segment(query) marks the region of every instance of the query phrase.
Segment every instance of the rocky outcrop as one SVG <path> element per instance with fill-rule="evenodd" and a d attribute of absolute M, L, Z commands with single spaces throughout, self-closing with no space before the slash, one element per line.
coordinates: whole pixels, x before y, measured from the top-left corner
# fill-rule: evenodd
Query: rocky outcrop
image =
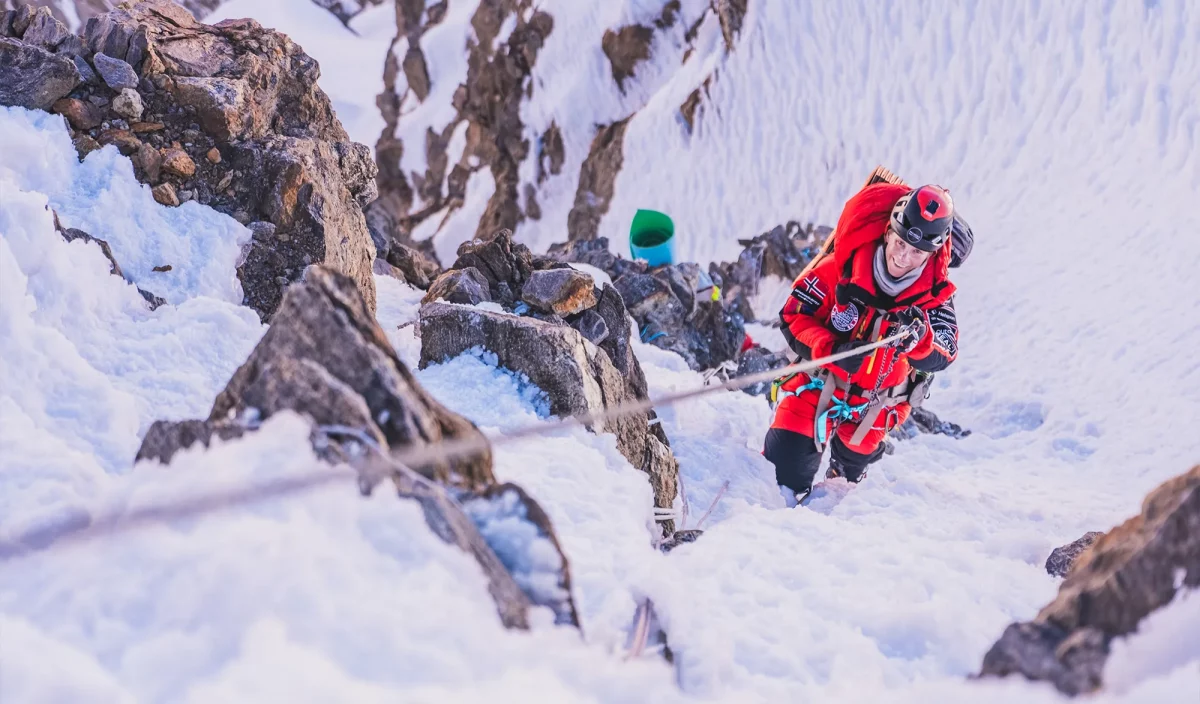
<path fill-rule="evenodd" d="M 278 306 L 284 288 L 310 264 L 326 264 L 353 278 L 371 309 L 375 298 L 371 266 L 376 253 L 361 209 L 375 197 L 375 168 L 367 147 L 351 142 L 335 116 L 327 96 L 316 86 L 320 71 L 315 61 L 284 35 L 249 20 L 231 20 L 209 27 L 198 22 L 183 8 L 166 0 L 141 0 L 88 20 L 80 36 L 72 35 L 43 8 L 29 23 L 19 13 L 4 13 L 5 33 L 22 41 L 5 41 L 0 53 L 14 49 L 41 62 L 38 75 L 75 76 L 75 83 L 29 80 L 31 69 L 0 63 L 0 97 L 14 103 L 11 86 L 20 83 L 21 98 L 65 115 L 81 156 L 102 145 L 112 145 L 131 158 L 137 178 L 151 186 L 157 201 L 170 206 L 195 199 L 245 223 L 270 223 L 274 229 L 258 228 L 239 273 L 248 305 L 268 319 Z"/>
<path fill-rule="evenodd" d="M 197 444 L 207 446 L 216 438 L 228 440 L 256 430 L 263 419 L 282 411 L 298 412 L 313 424 L 312 440 L 317 456 L 328 462 L 351 465 L 358 472 L 360 488 L 368 494 L 380 481 L 391 480 L 401 497 L 420 502 L 427 524 L 439 537 L 473 555 L 484 571 L 501 620 L 508 627 L 527 628 L 530 605 L 551 606 L 561 623 L 579 625 L 571 593 L 569 567 L 548 518 L 535 501 L 514 485 L 499 485 L 492 474 L 489 444 L 473 424 L 443 407 L 420 387 L 386 340 L 352 280 L 327 267 L 311 267 L 300 283 L 290 288 L 269 330 L 215 400 L 207 420 L 156 421 L 145 436 L 137 458 L 168 463 L 176 452 Z M 415 461 L 413 452 L 454 440 L 471 440 L 476 450 L 447 455 L 426 454 L 434 459 Z"/>
<path fill-rule="evenodd" d="M 624 134 L 629 122 L 628 118 L 599 128 L 592 143 L 587 157 L 581 167 L 574 205 L 568 216 L 568 237 L 572 240 L 588 240 L 596 238 L 602 217 L 607 213 L 614 191 L 615 180 L 624 162 L 623 148 Z"/>
<path fill-rule="evenodd" d="M 550 400 L 550 412 L 561 417 L 585 416 L 593 418 L 607 409 L 644 398 L 645 382 L 639 366 L 630 376 L 621 372 L 611 359 L 607 350 L 588 341 L 580 332 L 567 324 L 455 304 L 433 303 L 423 306 L 420 314 L 421 366 L 442 362 L 478 346 L 496 354 L 499 366 L 526 375 Z M 658 426 L 651 428 L 652 411 L 641 411 L 617 417 L 593 419 L 588 425 L 592 431 L 615 434 L 618 448 L 630 463 L 646 472 L 653 489 L 656 507 L 671 508 L 677 494 L 678 466 Z M 612 295 L 610 286 L 596 297 L 601 300 Z M 636 365 L 636 359 L 629 356 L 623 363 Z M 664 526 L 669 534 L 674 528 L 669 522 Z"/>
<path fill-rule="evenodd" d="M 414 227 L 430 217 L 442 218 L 462 206 L 469 175 L 481 169 L 489 169 L 496 186 L 475 232 L 480 236 L 504 228 L 513 229 L 525 216 L 521 208 L 519 167 L 531 150 L 520 119 L 520 102 L 527 94 L 527 82 L 542 45 L 553 28 L 553 17 L 524 0 L 497 0 L 480 3 L 471 21 L 475 36 L 467 42 L 468 75 L 455 93 L 451 104 L 456 115 L 438 132 L 431 130 L 424 135 L 424 143 L 404 143 L 400 137 L 401 107 L 405 100 L 425 101 L 429 92 L 429 77 L 420 42 L 421 36 L 445 17 L 446 3 L 396 2 L 397 34 L 383 71 L 385 88 L 378 100 L 386 124 L 376 148 L 380 197 L 368 213 L 377 242 L 411 244 L 410 235 Z M 425 173 L 404 173 L 399 164 L 406 149 L 425 149 Z M 452 136 L 459 129 L 465 130 L 466 144 L 462 154 L 451 156 L 446 153 Z M 496 41 L 506 23 L 514 24 L 505 41 Z"/>
<path fill-rule="evenodd" d="M 1143 618 L 1172 601 L 1182 588 L 1200 588 L 1200 465 L 1188 472 L 1164 483 L 1146 497 L 1141 513 L 1096 540 L 1068 572 L 1055 600 L 1041 610 L 1032 622 L 1010 625 L 984 658 L 980 676 L 1003 676 L 1019 673 L 1030 679 L 1050 681 L 1062 692 L 1072 695 L 1094 691 L 1101 687 L 1103 669 L 1112 639 L 1134 632 Z"/>
<path fill-rule="evenodd" d="M 1105 534 L 1095 531 L 1089 531 L 1080 538 L 1068 544 L 1054 549 L 1048 557 L 1045 566 L 1047 573 L 1057 577 L 1066 577 L 1083 552 Z"/>
<path fill-rule="evenodd" d="M 120 0 L 4 0 L 0 5 L 0 9 L 13 9 L 20 6 L 28 6 L 34 9 L 44 8 L 48 10 L 53 18 L 71 31 L 79 28 L 71 24 L 77 22 L 84 24 L 91 19 L 102 15 L 114 9 L 120 4 Z M 220 5 L 221 0 L 180 0 L 179 4 L 185 8 L 197 19 L 201 19 Z M 69 6 L 73 12 L 69 13 L 63 10 Z"/>
<path fill-rule="evenodd" d="M 58 101 L 69 94 L 82 80 L 78 69 L 70 58 L 52 53 L 45 48 L 0 36 L 0 104 L 34 109 L 47 110 Z M 5 14 L 11 28 L 11 18 Z M 48 18 L 48 12 L 44 10 L 44 16 Z"/>

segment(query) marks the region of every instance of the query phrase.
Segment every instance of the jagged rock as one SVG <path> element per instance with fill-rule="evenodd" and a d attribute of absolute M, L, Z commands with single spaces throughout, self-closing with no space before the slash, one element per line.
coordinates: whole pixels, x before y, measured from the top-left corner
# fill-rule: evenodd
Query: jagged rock
<path fill-rule="evenodd" d="M 624 91 L 624 81 L 633 75 L 637 64 L 650 58 L 650 45 L 653 38 L 654 28 L 640 25 L 626 25 L 617 31 L 607 30 L 603 36 L 601 46 L 603 51 L 610 61 L 613 78 L 622 92 Z"/>
<path fill-rule="evenodd" d="M 593 239 L 570 240 L 566 242 L 551 245 L 547 252 L 547 256 L 563 263 L 577 262 L 594 266 L 606 272 L 615 280 L 620 274 L 614 275 L 618 257 L 608 250 L 609 241 L 604 236 Z"/>
<path fill-rule="evenodd" d="M 155 147 L 169 150 L 155 174 L 146 156 L 139 157 L 138 179 L 159 189 L 160 202 L 195 200 L 244 222 L 269 221 L 279 229 L 275 238 L 253 240 L 238 273 L 248 304 L 267 320 L 279 305 L 283 289 L 310 264 L 330 265 L 354 279 L 372 310 L 375 296 L 370 266 L 376 255 L 361 208 L 376 196 L 375 170 L 368 147 L 350 142 L 326 95 L 318 88 L 319 66 L 285 35 L 264 28 L 252 20 L 229 20 L 210 27 L 199 23 L 183 8 L 165 0 L 143 0 L 88 19 L 82 35 L 85 54 L 95 62 L 106 83 L 132 92 L 115 97 L 110 109 L 135 123 L 131 128 Z M 122 120 L 113 120 L 113 129 L 90 135 L 101 143 L 115 143 L 127 156 L 138 152 L 141 145 Z"/>
<path fill-rule="evenodd" d="M 609 333 L 599 345 L 608 355 L 610 360 L 625 379 L 630 396 L 640 399 L 647 398 L 647 385 L 643 371 L 635 355 L 630 341 L 632 333 L 629 313 L 621 296 L 616 288 L 610 284 L 605 284 L 602 288 L 597 304 L 592 310 L 602 318 Z M 659 440 L 667 442 L 664 434 Z"/>
<path fill-rule="evenodd" d="M 133 154 L 139 150 L 143 143 L 130 130 L 115 128 L 110 128 L 102 131 L 97 135 L 97 140 L 103 145 L 114 145 L 124 155 L 128 156 Z"/>
<path fill-rule="evenodd" d="M 453 303 L 472 305 L 491 300 L 489 292 L 487 279 L 474 267 L 468 267 L 461 269 L 454 269 L 443 273 L 429 286 L 426 294 L 422 299 L 422 303 L 427 303 L 439 300 L 444 300 Z"/>
<path fill-rule="evenodd" d="M 738 356 L 738 364 L 736 372 L 737 377 L 749 376 L 785 366 L 788 362 L 787 358 L 782 355 L 771 351 L 760 345 L 755 345 Z M 768 399 L 772 381 L 769 380 L 743 387 L 742 391 L 753 396 L 762 396 Z"/>
<path fill-rule="evenodd" d="M 571 240 L 596 238 L 601 219 L 607 212 L 612 197 L 616 177 L 623 164 L 623 138 L 631 117 L 599 128 L 581 169 L 574 205 L 568 215 L 568 236 Z"/>
<path fill-rule="evenodd" d="M 24 107 L 28 109 L 49 110 L 55 102 L 64 97 L 80 83 L 81 77 L 72 60 L 66 57 L 54 55 L 40 47 L 29 45 L 13 39 L 0 37 L 0 105 Z"/>
<path fill-rule="evenodd" d="M 1090 531 L 1080 538 L 1068 544 L 1054 549 L 1049 556 L 1044 567 L 1051 576 L 1065 577 L 1083 552 L 1104 534 L 1100 532 Z"/>
<path fill-rule="evenodd" d="M 538 166 L 538 173 L 537 178 L 539 184 L 551 175 L 557 175 L 561 172 L 565 159 L 565 151 L 561 130 L 553 119 L 550 125 L 542 136 L 539 143 Z"/>
<path fill-rule="evenodd" d="M 240 423 L 232 421 L 209 421 L 195 420 L 173 421 L 158 420 L 151 425 L 143 439 L 135 459 L 135 463 L 145 460 L 169 464 L 176 453 L 189 448 L 199 443 L 205 448 L 210 446 L 214 438 L 222 440 L 232 440 L 240 437 L 248 431 L 248 427 Z"/>
<path fill-rule="evenodd" d="M 1019 673 L 1030 679 L 1051 681 L 1060 691 L 1072 695 L 1096 690 L 1100 686 L 1104 663 L 1112 638 L 1132 633 L 1146 616 L 1170 602 L 1181 588 L 1200 588 L 1200 465 L 1160 485 L 1146 497 L 1140 513 L 1101 537 L 1081 555 L 1064 580 L 1054 601 L 1041 610 L 1032 623 L 1012 624 L 984 658 L 980 676 L 1002 676 Z"/>
<path fill-rule="evenodd" d="M 466 306 L 442 303 L 423 305 L 420 312 L 421 368 L 455 357 L 472 348 L 482 347 L 496 355 L 500 366 L 524 374 L 548 396 L 551 413 L 562 417 L 599 413 L 605 408 L 636 400 L 630 385 L 610 359 L 607 352 L 587 341 L 572 327 Z M 593 431 L 611 433 L 616 436 L 618 449 L 633 465 L 648 473 L 657 507 L 670 507 L 677 494 L 678 465 L 671 452 L 649 429 L 649 413 L 640 412 L 621 417 L 597 421 L 590 426 Z M 663 524 L 668 531 L 673 530 L 673 524 Z"/>
<path fill-rule="evenodd" d="M 385 449 L 418 448 L 450 438 L 481 437 L 474 425 L 443 407 L 420 387 L 392 349 L 352 281 L 328 267 L 310 267 L 301 281 L 289 288 L 277 315 L 262 340 L 215 400 L 209 420 L 235 417 L 249 407 L 258 408 L 264 417 L 285 407 L 324 421 L 333 422 L 319 392 L 312 395 L 271 394 L 263 391 L 261 378 L 270 371 L 309 359 L 345 387 L 337 389 L 360 396 L 369 412 L 362 418 L 342 418 L 341 425 L 372 421 L 378 429 L 369 432 L 386 440 Z M 412 468 L 445 485 L 476 491 L 493 485 L 490 450 L 469 457 L 435 461 Z"/>
<path fill-rule="evenodd" d="M 49 8 L 42 7 L 37 9 L 21 37 L 22 41 L 30 45 L 37 46 L 52 52 L 56 51 L 63 42 L 72 36 L 70 31 L 64 24 L 53 17 Z"/>
<path fill-rule="evenodd" d="M 593 277 L 583 272 L 568 268 L 561 268 L 532 272 L 522 288 L 522 300 L 537 309 L 564 317 L 574 315 L 594 306 L 597 302 Z"/>
<path fill-rule="evenodd" d="M 573 599 L 569 563 L 557 539 L 548 515 L 522 488 L 510 482 L 493 487 L 463 502 L 463 508 L 509 572 L 534 605 L 548 607 L 555 613 L 555 624 L 580 626 L 578 613 Z"/>
<path fill-rule="evenodd" d="M 569 324 L 588 340 L 599 347 L 609 336 L 610 332 L 604 317 L 591 308 L 567 320 Z"/>
<path fill-rule="evenodd" d="M 76 130 L 89 130 L 99 126 L 104 120 L 104 111 L 90 102 L 72 98 L 63 98 L 54 103 L 50 111 L 64 116 L 72 128 Z"/>
<path fill-rule="evenodd" d="M 396 3 L 396 34 L 384 67 L 384 91 L 377 98 L 386 125 L 375 147 L 380 198 L 370 206 L 368 217 L 384 243 L 413 244 L 410 233 L 420 222 L 462 205 L 469 175 L 482 168 L 490 169 L 496 187 L 476 228 L 476 236 L 483 236 L 502 228 L 514 228 L 525 217 L 537 216 L 536 200 L 525 203 L 533 213 L 521 212 L 520 166 L 531 149 L 521 121 L 521 102 L 531 89 L 529 80 L 540 49 L 553 28 L 553 17 L 545 12 L 512 0 L 498 0 L 479 3 L 470 21 L 475 34 L 467 46 L 467 78 L 454 94 L 451 105 L 456 115 L 437 132 L 425 131 L 407 145 L 399 137 L 402 125 L 401 106 L 409 95 L 421 101 L 428 98 L 428 75 L 421 36 L 444 17 L 448 4 L 439 2 L 427 8 L 411 0 Z M 399 167 L 406 150 L 424 150 L 425 172 L 406 173 Z M 457 163 L 450 164 L 446 149 L 452 135 L 465 126 L 467 143 Z"/>
<path fill-rule="evenodd" d="M 152 197 L 159 203 L 166 206 L 173 207 L 180 205 L 180 201 L 174 187 L 171 183 L 162 183 L 152 188 Z"/>
<path fill-rule="evenodd" d="M 970 436 L 972 431 L 961 427 L 957 424 L 942 420 L 932 411 L 920 406 L 916 406 L 912 410 L 909 420 L 904 425 L 912 424 L 918 431 L 930 434 L 942 434 L 956 439 L 960 439 Z"/>
<path fill-rule="evenodd" d="M 85 134 L 74 137 L 72 142 L 81 160 L 92 152 L 101 148 L 101 145 L 93 138 Z"/>
<path fill-rule="evenodd" d="M 186 178 L 194 175 L 196 171 L 196 164 L 186 152 L 179 148 L 171 148 L 162 152 L 162 169 L 169 174 Z"/>
<path fill-rule="evenodd" d="M 115 91 L 137 88 L 139 81 L 137 74 L 131 65 L 124 60 L 111 57 L 103 53 L 96 53 L 92 58 L 92 62 L 96 70 L 107 85 Z"/>
<path fill-rule="evenodd" d="M 571 593 L 569 568 L 545 511 L 517 486 L 495 484 L 488 449 L 469 457 L 417 462 L 396 454 L 453 439 L 478 439 L 486 449 L 487 443 L 472 424 L 441 406 L 419 386 L 391 348 L 353 281 L 328 267 L 310 267 L 302 280 L 289 288 L 269 330 L 216 399 L 207 421 L 156 422 L 144 440 L 137 458 L 168 462 L 177 451 L 198 442 L 207 445 L 213 437 L 233 437 L 256 428 L 260 420 L 284 410 L 296 411 L 314 423 L 312 441 L 317 455 L 329 462 L 349 464 L 359 471 L 360 488 L 367 494 L 382 480 L 390 479 L 401 497 L 419 502 L 428 527 L 443 540 L 474 556 L 484 573 L 501 622 L 509 628 L 528 628 L 528 609 L 535 604 L 553 608 L 559 623 L 579 624 Z"/>
<path fill-rule="evenodd" d="M 401 272 L 405 281 L 418 288 L 428 289 L 433 280 L 441 273 L 441 268 L 436 261 L 426 256 L 417 249 L 401 243 L 392 243 L 391 248 L 387 251 L 386 260 Z"/>
<path fill-rule="evenodd" d="M 130 88 L 126 88 L 121 90 L 119 94 L 113 98 L 111 105 L 114 112 L 130 120 L 139 120 L 142 116 L 144 108 L 143 102 L 138 92 Z"/>
<path fill-rule="evenodd" d="M 160 179 L 162 160 L 161 153 L 151 145 L 143 143 L 131 158 L 137 176 L 148 183 L 157 183 Z"/>
<path fill-rule="evenodd" d="M 717 0 L 716 9 L 727 51 L 732 51 L 737 37 L 740 33 L 747 10 L 748 0 Z"/>
<path fill-rule="evenodd" d="M 501 229 L 485 239 L 479 239 L 464 243 L 457 249 L 457 258 L 451 269 L 476 268 L 488 281 L 491 299 L 509 306 L 518 299 L 523 286 L 533 272 L 531 251 L 524 245 L 514 242 L 511 230 Z"/>

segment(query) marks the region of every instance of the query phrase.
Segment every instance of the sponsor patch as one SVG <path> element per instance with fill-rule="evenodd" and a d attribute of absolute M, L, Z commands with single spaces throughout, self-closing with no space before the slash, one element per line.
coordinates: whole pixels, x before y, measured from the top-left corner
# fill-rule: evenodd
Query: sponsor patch
<path fill-rule="evenodd" d="M 798 312 L 808 315 L 813 315 L 819 310 L 827 294 L 820 285 L 820 281 L 814 276 L 809 276 L 793 289 L 791 295 L 793 300 L 799 303 Z"/>
<path fill-rule="evenodd" d="M 831 323 L 834 329 L 843 332 L 848 332 L 853 329 L 859 320 L 859 312 L 856 306 L 852 302 L 843 309 L 834 308 L 831 317 Z"/>

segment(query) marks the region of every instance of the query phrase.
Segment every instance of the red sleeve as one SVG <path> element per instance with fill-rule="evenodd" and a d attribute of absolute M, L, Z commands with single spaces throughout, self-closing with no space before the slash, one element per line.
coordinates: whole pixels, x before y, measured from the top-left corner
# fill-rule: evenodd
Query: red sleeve
<path fill-rule="evenodd" d="M 792 291 L 781 312 L 781 330 L 788 343 L 801 359 L 813 359 L 825 356 L 831 353 L 835 340 L 833 332 L 828 328 L 829 315 L 833 304 L 836 267 L 832 257 L 828 257 L 810 272 L 800 277 L 794 282 Z"/>

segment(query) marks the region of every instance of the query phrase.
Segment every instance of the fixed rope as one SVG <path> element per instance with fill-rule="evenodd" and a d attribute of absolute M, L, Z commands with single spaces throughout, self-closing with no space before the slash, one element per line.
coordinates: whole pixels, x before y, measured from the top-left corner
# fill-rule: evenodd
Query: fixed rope
<path fill-rule="evenodd" d="M 140 527 L 171 520 L 196 517 L 223 509 L 238 507 L 313 490 L 350 479 L 364 479 L 359 473 L 344 464 L 335 466 L 322 464 L 302 473 L 261 482 L 243 488 L 190 496 L 186 498 L 90 517 L 73 516 L 26 531 L 18 536 L 0 538 L 0 561 L 7 561 L 57 548 L 130 532 Z M 789 374 L 811 371 L 830 363 L 870 352 L 897 342 L 911 333 L 906 327 L 898 333 L 852 350 L 728 380 L 720 384 L 696 387 L 650 399 L 636 400 L 597 411 L 530 425 L 499 435 L 487 436 L 481 433 L 465 438 L 454 438 L 418 447 L 392 449 L 389 454 L 393 460 L 411 468 L 423 467 L 438 462 L 466 457 L 498 447 L 572 428 L 589 428 L 603 422 L 673 405 L 720 391 L 737 390 Z M 331 433 L 358 437 L 366 434 L 331 426 Z"/>

